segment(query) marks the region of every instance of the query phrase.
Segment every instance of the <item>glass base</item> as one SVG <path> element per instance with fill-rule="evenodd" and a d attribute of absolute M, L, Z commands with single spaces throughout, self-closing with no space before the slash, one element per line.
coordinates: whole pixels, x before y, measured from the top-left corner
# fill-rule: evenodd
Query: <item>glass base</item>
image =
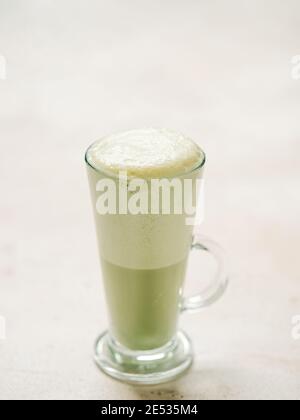
<path fill-rule="evenodd" d="M 176 378 L 185 372 L 191 366 L 193 358 L 191 342 L 184 332 L 178 332 L 175 338 L 165 346 L 161 348 L 149 351 L 131 351 L 121 346 L 112 339 L 107 331 L 98 338 L 95 348 L 95 361 L 102 371 L 114 378 L 128 383 L 150 385 L 167 382 Z"/>

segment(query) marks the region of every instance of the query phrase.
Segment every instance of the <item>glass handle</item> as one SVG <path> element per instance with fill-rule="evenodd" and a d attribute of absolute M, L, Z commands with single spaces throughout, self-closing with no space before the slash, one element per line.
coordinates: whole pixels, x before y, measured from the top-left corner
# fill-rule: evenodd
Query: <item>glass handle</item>
<path fill-rule="evenodd" d="M 208 238 L 195 234 L 193 239 L 192 250 L 195 251 L 203 251 L 211 254 L 215 258 L 217 265 L 217 270 L 208 287 L 201 292 L 201 293 L 191 297 L 183 298 L 181 305 L 182 312 L 197 312 L 219 300 L 225 292 L 228 285 L 228 275 L 226 269 L 224 252 L 218 244 Z"/>

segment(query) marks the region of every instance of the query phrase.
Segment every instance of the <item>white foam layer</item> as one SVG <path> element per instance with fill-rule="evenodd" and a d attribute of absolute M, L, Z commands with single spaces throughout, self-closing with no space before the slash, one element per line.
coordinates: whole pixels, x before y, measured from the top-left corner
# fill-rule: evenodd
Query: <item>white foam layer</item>
<path fill-rule="evenodd" d="M 119 174 L 120 171 L 127 171 L 128 176 L 132 176 L 144 178 L 153 178 L 172 177 L 178 175 L 183 175 L 195 169 L 204 159 L 204 154 L 195 142 L 181 134 L 165 129 L 145 129 L 143 130 L 135 130 L 106 137 L 93 144 L 89 149 L 86 156 L 89 164 L 96 169 L 111 175 Z"/>
<path fill-rule="evenodd" d="M 118 175 L 120 170 L 127 170 L 129 176 L 135 176 L 146 179 L 150 184 L 150 178 L 175 178 L 180 175 L 182 179 L 192 179 L 194 183 L 202 174 L 204 159 L 204 154 L 201 150 L 192 140 L 171 131 L 154 129 L 133 131 L 105 138 L 100 140 L 90 147 L 87 153 L 88 171 L 95 214 L 97 234 L 101 257 L 113 264 L 132 269 L 157 269 L 179 263 L 187 257 L 191 245 L 193 226 L 186 226 L 186 215 L 141 215 L 135 216 L 130 214 L 124 215 L 101 215 L 96 210 L 96 203 L 99 196 L 97 189 L 97 183 L 108 175 Z"/>

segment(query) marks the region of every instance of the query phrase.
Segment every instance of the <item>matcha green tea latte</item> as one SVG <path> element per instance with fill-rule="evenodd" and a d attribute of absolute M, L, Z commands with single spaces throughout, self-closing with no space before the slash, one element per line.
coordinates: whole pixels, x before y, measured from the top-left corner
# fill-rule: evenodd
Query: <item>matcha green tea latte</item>
<path fill-rule="evenodd" d="M 95 217 L 97 235 L 110 324 L 109 332 L 100 337 L 96 347 L 96 360 L 101 369 L 115 378 L 138 383 L 158 383 L 174 377 L 187 368 L 191 362 L 191 353 L 189 341 L 185 335 L 178 332 L 178 320 L 181 309 L 194 310 L 204 306 L 219 297 L 225 286 L 226 278 L 218 276 L 212 290 L 201 300 L 183 299 L 182 293 L 188 259 L 191 247 L 208 251 L 205 246 L 193 242 L 193 224 L 191 220 L 195 216 L 198 184 L 202 178 L 205 156 L 197 144 L 183 135 L 167 130 L 148 129 L 131 131 L 103 138 L 92 145 L 85 154 Z"/>

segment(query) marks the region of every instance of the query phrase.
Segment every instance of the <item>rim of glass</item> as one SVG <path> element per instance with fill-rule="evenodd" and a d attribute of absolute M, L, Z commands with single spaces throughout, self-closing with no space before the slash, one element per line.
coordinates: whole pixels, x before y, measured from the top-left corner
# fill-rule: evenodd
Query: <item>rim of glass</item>
<path fill-rule="evenodd" d="M 202 148 L 197 144 L 200 150 L 202 155 L 201 159 L 197 164 L 197 165 L 190 170 L 186 172 L 177 174 L 173 176 L 157 177 L 154 179 L 171 179 L 183 177 L 192 174 L 197 171 L 199 170 L 205 165 L 206 161 L 206 155 Z M 89 161 L 87 156 L 90 149 L 99 142 L 104 139 L 106 138 L 104 137 L 93 142 L 87 149 L 85 153 L 85 161 L 88 166 L 100 174 L 105 175 L 111 178 L 119 179 L 120 178 L 118 174 L 110 173 L 109 172 L 102 169 L 100 169 L 92 165 Z M 153 177 L 132 176 L 128 176 L 128 179 L 133 178 L 145 179 L 146 180 L 153 179 Z"/>

